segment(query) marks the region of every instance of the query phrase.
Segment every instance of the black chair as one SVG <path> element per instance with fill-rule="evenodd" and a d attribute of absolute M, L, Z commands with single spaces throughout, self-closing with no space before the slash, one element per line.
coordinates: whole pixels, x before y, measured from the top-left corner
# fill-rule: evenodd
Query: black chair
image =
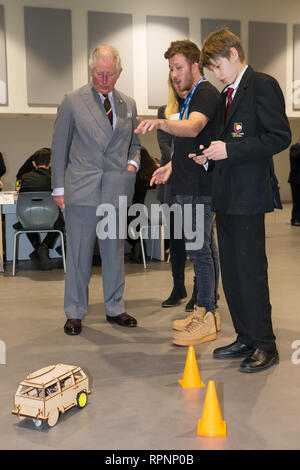
<path fill-rule="evenodd" d="M 60 235 L 62 251 L 62 256 L 64 272 L 66 272 L 66 267 L 64 243 L 64 237 L 62 232 L 56 228 L 54 226 L 59 214 L 59 209 L 54 201 L 50 192 L 19 192 L 16 208 L 16 215 L 22 226 L 22 228 L 17 230 L 14 235 L 14 242 L 13 265 L 12 275 L 15 276 L 16 272 L 17 248 L 18 237 L 20 234 L 33 233 L 41 233 L 56 232 Z"/>

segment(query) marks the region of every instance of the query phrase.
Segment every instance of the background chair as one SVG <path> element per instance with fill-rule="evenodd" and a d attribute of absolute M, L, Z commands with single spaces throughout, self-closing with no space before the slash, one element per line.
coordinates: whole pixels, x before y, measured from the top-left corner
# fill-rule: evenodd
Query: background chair
<path fill-rule="evenodd" d="M 64 243 L 64 237 L 62 232 L 54 227 L 54 226 L 59 214 L 59 209 L 54 201 L 50 192 L 19 192 L 16 208 L 16 215 L 23 228 L 16 231 L 14 235 L 14 242 L 13 265 L 12 275 L 14 276 L 16 272 L 17 250 L 18 235 L 26 233 L 40 233 L 57 232 L 59 235 L 61 240 L 63 267 L 66 273 L 66 267 Z"/>

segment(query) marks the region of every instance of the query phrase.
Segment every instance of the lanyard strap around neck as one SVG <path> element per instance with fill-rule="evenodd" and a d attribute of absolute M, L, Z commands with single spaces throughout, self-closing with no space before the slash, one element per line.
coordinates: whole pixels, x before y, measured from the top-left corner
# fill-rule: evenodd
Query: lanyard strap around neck
<path fill-rule="evenodd" d="M 194 93 L 199 84 L 207 78 L 203 77 L 196 83 L 196 84 L 193 89 L 188 95 L 185 100 L 180 113 L 179 120 L 182 120 L 185 113 L 186 111 L 185 119 L 187 119 L 188 115 L 188 110 L 189 104 Z"/>

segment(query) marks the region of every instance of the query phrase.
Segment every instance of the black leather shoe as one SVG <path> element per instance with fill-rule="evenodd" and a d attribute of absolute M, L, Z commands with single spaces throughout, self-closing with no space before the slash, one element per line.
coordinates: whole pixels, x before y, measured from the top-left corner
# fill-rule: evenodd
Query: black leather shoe
<path fill-rule="evenodd" d="M 239 358 L 243 357 L 247 357 L 252 354 L 253 350 L 254 349 L 250 347 L 237 341 L 235 341 L 235 342 L 227 346 L 218 348 L 214 350 L 213 355 L 214 358 L 219 359 Z"/>
<path fill-rule="evenodd" d="M 175 287 L 174 285 L 174 287 L 169 297 L 169 298 L 162 302 L 162 307 L 164 308 L 173 307 L 180 304 L 180 302 L 182 299 L 187 297 L 187 293 L 185 287 Z"/>
<path fill-rule="evenodd" d="M 107 321 L 116 323 L 122 326 L 127 327 L 136 327 L 137 325 L 137 320 L 125 312 L 117 316 L 106 316 Z"/>
<path fill-rule="evenodd" d="M 298 220 L 291 220 L 291 225 L 294 226 L 300 226 L 300 221 Z"/>
<path fill-rule="evenodd" d="M 193 312 L 194 310 L 195 304 L 196 306 L 197 299 L 192 296 L 188 303 L 186 304 L 185 311 L 188 312 Z"/>
<path fill-rule="evenodd" d="M 265 370 L 279 362 L 279 355 L 277 350 L 270 352 L 259 349 L 255 349 L 251 356 L 247 357 L 240 365 L 240 372 L 251 373 L 257 372 Z"/>
<path fill-rule="evenodd" d="M 64 332 L 69 335 L 77 335 L 81 333 L 81 320 L 79 319 L 68 319 L 64 326 Z"/>

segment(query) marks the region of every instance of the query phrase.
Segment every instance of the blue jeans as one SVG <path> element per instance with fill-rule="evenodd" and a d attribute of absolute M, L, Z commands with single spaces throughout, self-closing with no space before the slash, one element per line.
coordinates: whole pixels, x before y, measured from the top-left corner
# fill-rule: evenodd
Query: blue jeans
<path fill-rule="evenodd" d="M 207 196 L 177 195 L 176 198 L 182 209 L 185 237 L 187 252 L 190 260 L 194 267 L 195 274 L 198 293 L 197 298 L 197 307 L 203 307 L 208 311 L 213 312 L 216 306 L 218 296 L 219 264 L 218 253 L 215 242 L 213 230 L 213 214 L 211 210 L 211 197 Z M 186 234 L 188 228 L 188 233 L 195 232 L 197 228 L 203 231 L 203 245 L 194 249 L 190 249 L 192 246 L 191 240 L 187 239 Z M 196 215 L 196 209 L 197 205 L 203 205 L 203 216 L 202 220 L 197 220 Z M 191 205 L 191 217 L 187 217 L 187 207 L 184 205 Z"/>

